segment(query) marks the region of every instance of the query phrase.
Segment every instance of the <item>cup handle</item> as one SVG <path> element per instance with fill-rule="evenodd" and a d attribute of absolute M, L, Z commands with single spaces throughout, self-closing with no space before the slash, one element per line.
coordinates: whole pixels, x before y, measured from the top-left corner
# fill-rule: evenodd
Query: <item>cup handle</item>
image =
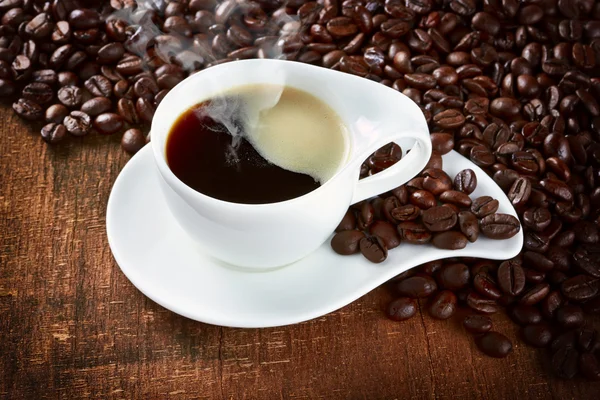
<path fill-rule="evenodd" d="M 378 146 L 374 146 L 360 159 L 360 164 L 373 152 L 384 145 L 395 140 L 407 138 L 415 140 L 415 143 L 407 154 L 404 155 L 402 159 L 387 169 L 372 176 L 361 179 L 356 184 L 351 204 L 353 204 L 377 195 L 391 190 L 407 182 L 418 174 L 426 165 L 431 157 L 432 147 L 431 142 L 428 135 L 409 132 L 403 132 L 383 142 L 379 142 Z"/>

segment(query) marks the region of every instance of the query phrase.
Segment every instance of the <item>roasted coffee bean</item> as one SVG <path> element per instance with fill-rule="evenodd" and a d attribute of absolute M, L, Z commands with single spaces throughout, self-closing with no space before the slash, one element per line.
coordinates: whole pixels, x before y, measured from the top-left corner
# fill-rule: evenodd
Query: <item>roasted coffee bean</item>
<path fill-rule="evenodd" d="M 130 56 L 124 58 L 120 60 L 115 69 L 120 73 L 127 76 L 135 75 L 143 71 L 143 64 L 142 59 L 136 56 Z"/>
<path fill-rule="evenodd" d="M 574 200 L 572 189 L 565 183 L 557 179 L 545 179 L 540 181 L 541 187 L 549 194 L 556 198 L 557 200 L 562 201 L 570 202 Z"/>
<path fill-rule="evenodd" d="M 389 303 L 386 309 L 386 314 L 389 319 L 396 321 L 403 321 L 409 319 L 414 316 L 417 312 L 417 304 L 415 300 L 411 298 L 407 297 L 401 297 L 396 299 Z"/>
<path fill-rule="evenodd" d="M 138 98 L 136 102 L 135 107 L 137 114 L 142 121 L 149 123 L 151 122 L 154 114 L 155 110 L 152 104 L 147 100 L 143 98 Z"/>
<path fill-rule="evenodd" d="M 526 204 L 529 199 L 531 192 L 531 184 L 530 180 L 522 177 L 515 180 L 508 193 L 508 197 L 511 202 L 513 206 L 518 207 Z"/>
<path fill-rule="evenodd" d="M 507 214 L 491 214 L 480 220 L 480 229 L 483 234 L 489 238 L 494 239 L 507 239 L 512 237 L 520 231 L 520 225 L 518 219 L 511 215 Z"/>
<path fill-rule="evenodd" d="M 366 230 L 373 221 L 374 217 L 374 212 L 375 214 L 374 208 L 370 202 L 366 201 L 362 205 L 358 214 L 357 225 L 360 230 Z"/>
<path fill-rule="evenodd" d="M 542 272 L 529 268 L 524 268 L 526 282 L 531 283 L 539 283 L 543 282 L 546 277 L 546 273 Z"/>
<path fill-rule="evenodd" d="M 447 231 L 445 232 L 437 233 L 433 236 L 432 241 L 435 247 L 442 249 L 451 250 L 457 250 L 466 247 L 468 242 L 467 237 L 460 232 L 456 231 Z"/>
<path fill-rule="evenodd" d="M 396 291 L 400 296 L 404 296 L 412 298 L 422 298 L 427 297 L 434 293 L 437 289 L 437 285 L 435 281 L 431 277 L 418 275 L 419 276 L 413 276 L 398 282 L 395 286 Z"/>
<path fill-rule="evenodd" d="M 112 107 L 112 102 L 108 98 L 104 97 L 96 97 L 89 100 L 82 104 L 80 110 L 84 112 L 90 116 L 96 116 L 102 113 L 109 111 Z"/>
<path fill-rule="evenodd" d="M 490 104 L 490 113 L 495 116 L 501 118 L 505 118 L 510 120 L 518 116 L 521 110 L 521 103 L 517 100 L 513 98 L 507 97 L 500 97 L 493 100 Z"/>
<path fill-rule="evenodd" d="M 454 188 L 459 191 L 463 192 L 467 194 L 471 194 L 475 189 L 477 185 L 477 177 L 474 171 L 470 169 L 465 169 L 457 174 L 454 180 Z"/>
<path fill-rule="evenodd" d="M 452 204 L 458 207 L 470 208 L 472 204 L 472 200 L 470 198 L 466 193 L 458 191 L 452 190 L 448 190 L 440 194 L 439 199 L 442 202 Z"/>
<path fill-rule="evenodd" d="M 563 327 L 567 329 L 577 328 L 582 326 L 584 322 L 584 316 L 583 311 L 581 307 L 573 304 L 568 304 L 562 306 L 556 310 L 555 314 L 555 318 L 558 323 Z"/>
<path fill-rule="evenodd" d="M 533 207 L 524 211 L 523 216 L 523 223 L 527 228 L 537 232 L 541 232 L 549 226 L 551 221 L 551 215 L 550 211 L 546 208 L 540 207 Z"/>
<path fill-rule="evenodd" d="M 396 208 L 391 211 L 391 215 L 396 222 L 409 221 L 415 220 L 420 216 L 421 212 L 420 208 L 411 204 L 406 205 L 402 206 Z"/>
<path fill-rule="evenodd" d="M 50 15 L 44 13 L 40 13 L 28 22 L 25 26 L 25 33 L 33 38 L 37 39 L 41 39 L 50 35 L 53 28 L 53 24 Z"/>
<path fill-rule="evenodd" d="M 488 274 L 483 273 L 479 273 L 474 276 L 473 283 L 475 290 L 480 294 L 486 297 L 491 299 L 498 300 L 502 296 L 502 292 L 499 290 L 494 281 Z"/>
<path fill-rule="evenodd" d="M 415 190 L 409 197 L 409 201 L 411 204 L 416 206 L 423 210 L 433 207 L 437 204 L 435 197 L 432 193 L 426 190 Z"/>
<path fill-rule="evenodd" d="M 380 237 L 376 236 L 369 236 L 361 239 L 359 243 L 359 248 L 364 257 L 370 261 L 374 263 L 380 263 L 384 261 L 387 257 L 388 251 L 387 247 L 384 242 Z"/>
<path fill-rule="evenodd" d="M 430 242 L 432 238 L 432 234 L 422 223 L 411 221 L 405 221 L 398 224 L 397 229 L 401 239 L 409 243 L 416 244 L 422 244 Z"/>
<path fill-rule="evenodd" d="M 117 109 L 119 114 L 123 119 L 129 123 L 134 124 L 139 123 L 139 118 L 137 113 L 135 104 L 130 99 L 123 98 L 118 101 L 117 105 Z"/>
<path fill-rule="evenodd" d="M 600 234 L 597 225 L 588 221 L 579 221 L 574 225 L 575 237 L 578 242 L 586 244 L 580 248 L 580 251 L 578 257 L 583 260 L 584 259 L 596 261 L 600 261 L 600 246 L 594 245 L 596 243 L 600 240 Z M 594 276 L 600 277 L 600 266 L 592 272 L 587 272 Z"/>
<path fill-rule="evenodd" d="M 436 206 L 425 210 L 422 214 L 422 220 L 425 226 L 432 232 L 441 232 L 446 231 L 450 229 L 456 225 L 458 219 L 456 214 L 451 208 L 443 206 Z"/>
<path fill-rule="evenodd" d="M 492 321 L 488 316 L 473 314 L 475 315 L 470 315 L 464 318 L 463 323 L 464 328 L 470 333 L 475 334 L 479 334 L 489 332 L 492 328 Z"/>
<path fill-rule="evenodd" d="M 446 289 L 455 291 L 463 288 L 467 286 L 469 282 L 470 278 L 470 274 L 469 269 L 465 264 L 459 263 L 455 263 L 453 264 L 444 265 L 437 275 L 437 281 L 442 287 Z"/>
<path fill-rule="evenodd" d="M 72 111 L 69 115 L 65 117 L 63 123 L 66 128 L 68 132 L 75 136 L 81 136 L 85 135 L 90 132 L 91 126 L 91 118 L 86 113 L 79 111 Z"/>
<path fill-rule="evenodd" d="M 441 291 L 435 295 L 429 307 L 429 313 L 433 318 L 438 319 L 447 319 L 451 317 L 455 313 L 457 300 L 456 296 L 453 292 L 448 290 L 443 290 L 445 291 Z"/>
<path fill-rule="evenodd" d="M 382 210 L 383 214 L 387 220 L 393 223 L 398 223 L 392 215 L 392 210 L 401 206 L 401 204 L 399 200 L 396 196 L 389 196 L 384 199 L 382 206 Z"/>
<path fill-rule="evenodd" d="M 75 86 L 64 86 L 58 90 L 57 96 L 60 102 L 64 105 L 70 108 L 78 107 L 82 103 L 83 99 L 83 93 L 79 87 Z"/>
<path fill-rule="evenodd" d="M 436 114 L 433 118 L 434 124 L 439 127 L 443 129 L 453 129 L 461 127 L 465 122 L 465 118 L 461 112 L 457 110 L 453 109 L 449 109 Z"/>
<path fill-rule="evenodd" d="M 386 248 L 389 250 L 399 246 L 401 241 L 400 237 L 395 226 L 390 223 L 386 221 L 376 220 L 369 227 L 369 232 L 371 235 L 379 237 L 384 243 Z"/>
<path fill-rule="evenodd" d="M 542 320 L 542 315 L 537 307 L 530 305 L 519 304 L 510 309 L 509 315 L 513 321 L 520 325 L 539 324 Z"/>
<path fill-rule="evenodd" d="M 42 118 L 44 112 L 41 106 L 34 102 L 25 98 L 21 98 L 12 105 L 14 111 L 22 118 L 27 120 L 34 121 L 38 120 Z"/>
<path fill-rule="evenodd" d="M 573 259 L 577 267 L 582 271 L 596 278 L 600 278 L 600 246 L 584 244 L 577 248 L 573 254 Z M 575 237 L 584 235 L 578 234 L 576 231 Z M 579 239 L 579 242 L 586 242 L 586 240 Z M 593 233 L 597 235 L 597 231 Z"/>
<path fill-rule="evenodd" d="M 577 374 L 578 370 L 579 352 L 575 348 L 568 346 L 559 347 L 552 355 L 552 366 L 554 371 L 558 377 L 566 379 L 571 379 Z"/>
<path fill-rule="evenodd" d="M 551 291 L 549 295 L 544 298 L 540 304 L 540 308 L 544 317 L 550 320 L 554 318 L 556 310 L 563 304 L 563 299 L 559 291 Z"/>
<path fill-rule="evenodd" d="M 105 64 L 111 64 L 116 62 L 120 60 L 124 54 L 125 50 L 122 43 L 116 42 L 112 42 L 105 45 L 98 50 L 97 58 L 96 59 L 98 63 Z"/>
<path fill-rule="evenodd" d="M 348 255 L 356 253 L 359 251 L 359 243 L 364 237 L 365 239 L 365 234 L 359 231 L 355 230 L 349 230 L 347 231 L 342 231 L 335 234 L 331 241 L 331 246 L 334 251 L 339 254 L 344 255 Z"/>
<path fill-rule="evenodd" d="M 54 96 L 54 93 L 52 89 L 49 85 L 44 83 L 35 82 L 29 84 L 23 88 L 22 93 L 23 98 L 37 103 L 38 104 L 43 105 L 51 102 Z"/>
<path fill-rule="evenodd" d="M 529 251 L 524 251 L 523 256 L 524 264 L 533 268 L 541 272 L 548 272 L 554 268 L 554 263 L 548 258 L 542 254 Z"/>
<path fill-rule="evenodd" d="M 435 132 L 430 135 L 433 150 L 437 152 L 438 154 L 443 155 L 449 153 L 453 149 L 454 145 L 454 138 L 452 134 L 441 132 Z"/>
<path fill-rule="evenodd" d="M 41 130 L 41 135 L 44 141 L 51 144 L 57 143 L 61 141 L 65 136 L 67 132 L 65 126 L 61 124 L 52 122 L 43 127 Z"/>
<path fill-rule="evenodd" d="M 94 75 L 84 82 L 84 85 L 89 92 L 93 95 L 99 97 L 104 97 L 109 98 L 112 94 L 112 84 L 107 78 L 102 75 Z"/>
<path fill-rule="evenodd" d="M 134 85 L 134 92 L 137 97 L 142 97 L 148 100 L 152 100 L 155 94 L 158 93 L 159 89 L 156 83 L 151 79 L 147 77 L 143 77 L 137 81 Z"/>
<path fill-rule="evenodd" d="M 45 112 L 45 121 L 48 123 L 54 123 L 58 124 L 62 123 L 63 119 L 69 114 L 68 108 L 61 104 L 55 104 L 48 108 Z"/>
<path fill-rule="evenodd" d="M 77 75 L 72 72 L 66 71 L 62 71 L 64 72 L 59 72 L 57 75 L 57 79 L 58 83 L 61 87 L 64 86 L 73 86 L 77 85 L 78 79 Z"/>
<path fill-rule="evenodd" d="M 534 286 L 523 294 L 520 300 L 520 304 L 529 305 L 537 304 L 547 296 L 550 291 L 550 286 L 546 283 L 541 283 Z"/>
<path fill-rule="evenodd" d="M 112 134 L 122 129 L 123 125 L 123 120 L 120 115 L 113 113 L 101 113 L 94 119 L 93 124 L 94 128 L 101 134 Z"/>
<path fill-rule="evenodd" d="M 142 131 L 138 129 L 132 128 L 124 132 L 121 142 L 121 146 L 127 153 L 134 154 L 142 148 L 146 143 L 146 139 Z"/>
<path fill-rule="evenodd" d="M 503 292 L 509 295 L 516 296 L 522 292 L 525 286 L 525 274 L 520 264 L 513 260 L 508 260 L 501 263 L 497 271 L 498 283 Z"/>
<path fill-rule="evenodd" d="M 489 196 L 482 196 L 472 201 L 471 211 L 479 218 L 483 218 L 489 215 L 493 215 L 498 209 L 499 205 L 498 201 Z"/>
<path fill-rule="evenodd" d="M 434 195 L 438 195 L 452 188 L 452 182 L 450 178 L 443 170 L 439 169 L 426 169 L 420 174 L 424 177 L 423 184 L 423 188 L 429 192 Z"/>
<path fill-rule="evenodd" d="M 463 211 L 458 213 L 458 221 L 459 229 L 468 240 L 468 241 L 472 243 L 476 241 L 479 235 L 479 223 L 476 217 L 472 212 L 468 211 Z"/>
<path fill-rule="evenodd" d="M 546 323 L 537 323 L 526 325 L 523 329 L 523 338 L 526 343 L 532 346 L 541 348 L 549 346 L 552 340 L 552 328 Z"/>
<path fill-rule="evenodd" d="M 477 145 L 472 147 L 469 153 L 469 158 L 477 165 L 484 168 L 492 165 L 495 161 L 495 157 L 493 153 L 485 146 L 481 145 Z"/>
<path fill-rule="evenodd" d="M 504 335 L 494 331 L 490 331 L 476 338 L 475 340 L 478 347 L 482 352 L 491 357 L 499 358 L 503 358 L 509 355 L 512 350 L 512 344 L 510 340 Z"/>
<path fill-rule="evenodd" d="M 561 288 L 562 293 L 565 297 L 568 300 L 576 302 L 583 302 L 591 299 L 597 296 L 600 292 L 600 280 L 596 278 L 587 275 L 581 274 L 568 279 L 562 283 Z"/>

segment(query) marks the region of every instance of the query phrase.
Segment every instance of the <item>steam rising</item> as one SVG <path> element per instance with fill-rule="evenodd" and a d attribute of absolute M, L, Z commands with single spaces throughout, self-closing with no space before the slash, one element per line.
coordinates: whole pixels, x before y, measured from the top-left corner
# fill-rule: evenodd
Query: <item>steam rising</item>
<path fill-rule="evenodd" d="M 107 17 L 107 20 L 116 19 L 122 20 L 132 27 L 133 33 L 124 44 L 128 51 L 141 57 L 145 56 L 149 48 L 153 47 L 156 55 L 166 62 L 179 64 L 185 71 L 193 73 L 224 57 L 213 52 L 210 44 L 200 37 L 207 29 L 200 29 L 202 33 L 192 35 L 191 30 L 187 36 L 176 31 L 163 32 L 153 20 L 156 11 L 163 10 L 166 6 L 167 2 L 163 0 L 130 0 L 130 4 L 126 4 L 124 8 L 115 11 Z M 297 16 L 288 14 L 284 12 L 286 2 L 283 2 L 279 10 L 273 12 L 273 17 L 269 22 L 275 24 L 258 35 L 261 36 L 270 36 L 274 35 L 279 38 L 269 44 L 263 43 L 260 48 L 267 57 L 276 59 L 285 57 L 283 50 L 285 39 L 297 36 L 301 29 L 301 24 Z M 236 2 L 233 11 L 243 15 L 251 15 L 253 9 L 248 2 Z M 195 21 L 189 21 L 191 29 Z M 216 4 L 222 4 L 224 0 L 219 0 Z M 277 29 L 275 33 L 271 28 Z"/>
<path fill-rule="evenodd" d="M 277 85 L 263 85 L 250 91 L 244 91 L 243 88 L 236 88 L 234 93 L 233 91 L 221 93 L 216 97 L 211 99 L 207 105 L 196 109 L 195 112 L 198 117 L 208 117 L 224 126 L 227 133 L 232 136 L 232 142 L 228 154 L 229 162 L 234 163 L 238 161 L 238 157 L 237 150 L 242 138 L 252 142 L 256 136 L 260 127 L 261 113 L 272 109 L 278 104 L 285 86 Z"/>

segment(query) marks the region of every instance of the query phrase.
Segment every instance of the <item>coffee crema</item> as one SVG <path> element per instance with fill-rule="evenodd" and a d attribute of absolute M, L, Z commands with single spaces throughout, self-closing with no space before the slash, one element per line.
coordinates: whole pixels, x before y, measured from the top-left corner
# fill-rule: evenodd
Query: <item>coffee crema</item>
<path fill-rule="evenodd" d="M 344 161 L 348 154 L 347 130 L 341 119 L 334 110 L 320 99 L 304 91 L 286 86 L 261 84 L 236 87 L 192 107 L 183 113 L 176 121 L 167 137 L 166 152 L 167 163 L 174 174 L 187 185 L 200 193 L 225 201 L 247 204 L 260 204 L 273 203 L 292 199 L 313 191 L 332 177 Z"/>

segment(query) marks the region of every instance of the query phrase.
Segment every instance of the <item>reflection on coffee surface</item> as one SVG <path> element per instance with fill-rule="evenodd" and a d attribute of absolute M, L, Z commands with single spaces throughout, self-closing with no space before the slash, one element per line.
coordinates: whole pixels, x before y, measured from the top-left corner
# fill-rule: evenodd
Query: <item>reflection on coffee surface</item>
<path fill-rule="evenodd" d="M 175 175 L 190 187 L 201 193 L 221 200 L 238 203 L 257 204 L 280 202 L 298 197 L 314 190 L 333 176 L 344 161 L 347 153 L 347 132 L 342 120 L 332 108 L 316 97 L 304 91 L 285 86 L 263 84 L 240 86 L 190 108 L 177 119 L 168 136 L 166 148 L 167 163 Z"/>

